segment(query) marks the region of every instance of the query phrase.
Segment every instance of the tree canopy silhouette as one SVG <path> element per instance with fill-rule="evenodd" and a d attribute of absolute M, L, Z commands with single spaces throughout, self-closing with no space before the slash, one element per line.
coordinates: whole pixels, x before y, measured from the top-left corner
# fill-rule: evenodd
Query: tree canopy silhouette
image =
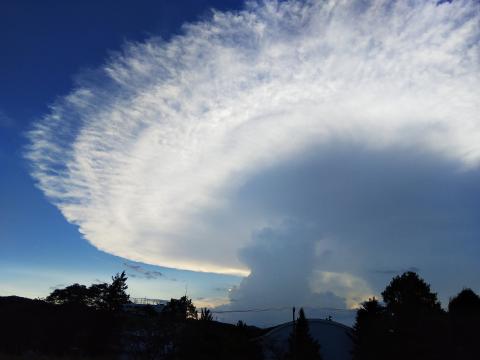
<path fill-rule="evenodd" d="M 106 289 L 103 300 L 105 305 L 106 309 L 113 312 L 117 312 L 121 309 L 123 305 L 129 303 L 129 295 L 125 292 L 128 288 L 126 282 L 128 278 L 127 277 L 124 270 L 121 274 L 117 274 L 112 277 L 112 282 Z"/>
<path fill-rule="evenodd" d="M 93 284 L 88 288 L 84 285 L 74 284 L 61 289 L 55 289 L 45 300 L 50 303 L 60 305 L 82 305 L 112 312 L 116 312 L 120 310 L 123 305 L 129 302 L 129 296 L 126 292 L 128 287 L 126 283 L 127 277 L 124 271 L 112 277 L 112 284 L 105 283 Z"/>
<path fill-rule="evenodd" d="M 414 272 L 409 271 L 400 276 L 394 277 L 390 283 L 382 293 L 383 299 L 387 309 L 392 315 L 397 317 L 404 316 L 408 317 L 417 316 L 419 311 L 441 311 L 441 306 L 437 298 L 437 294 L 432 292 L 429 285 Z"/>
<path fill-rule="evenodd" d="M 169 317 L 173 320 L 197 319 L 198 316 L 196 308 L 193 303 L 192 300 L 185 295 L 179 299 L 172 299 L 167 303 L 162 312 L 164 314 Z"/>
<path fill-rule="evenodd" d="M 473 290 L 467 288 L 464 289 L 458 294 L 449 301 L 448 309 L 450 314 L 456 314 L 461 315 L 459 314 L 471 315 L 480 311 L 480 296 L 476 294 Z"/>
<path fill-rule="evenodd" d="M 380 304 L 377 299 L 373 298 L 363 303 L 356 313 L 356 321 L 353 330 L 355 335 L 354 338 L 354 354 L 353 358 L 357 360 L 369 359 L 370 360 L 381 360 L 386 358 L 387 350 L 385 346 L 387 344 L 386 337 L 387 333 L 386 314 L 386 308 Z"/>
<path fill-rule="evenodd" d="M 405 272 L 404 274 L 394 277 L 382 293 L 384 305 L 379 304 L 375 299 L 365 302 L 358 311 L 354 331 L 354 357 L 356 359 L 443 359 L 448 352 L 448 343 L 446 327 L 446 316 L 440 305 L 436 294 L 431 291 L 430 286 L 414 272 Z"/>
<path fill-rule="evenodd" d="M 480 358 L 480 352 L 478 348 L 478 339 L 480 319 L 480 298 L 473 290 L 466 288 L 450 300 L 448 307 L 449 313 L 449 321 L 452 345 L 452 357 L 467 360 Z"/>
<path fill-rule="evenodd" d="M 89 288 L 83 285 L 76 283 L 61 289 L 55 289 L 46 299 L 46 301 L 55 304 L 68 304 L 83 305 L 90 306 L 92 303 L 92 294 Z"/>

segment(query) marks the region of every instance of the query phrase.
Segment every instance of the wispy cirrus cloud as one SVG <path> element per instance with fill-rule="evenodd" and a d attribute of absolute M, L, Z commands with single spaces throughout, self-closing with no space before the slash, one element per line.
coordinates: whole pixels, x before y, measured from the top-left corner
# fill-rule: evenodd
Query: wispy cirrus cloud
<path fill-rule="evenodd" d="M 27 155 L 32 163 L 32 173 L 41 188 L 71 223 L 77 224 L 84 237 L 99 249 L 136 261 L 184 269 L 246 275 L 257 263 L 238 256 L 240 249 L 257 246 L 251 234 L 293 218 L 302 223 L 312 223 L 311 212 L 323 217 L 316 220 L 321 226 L 308 243 L 326 247 L 315 256 L 331 253 L 348 259 L 348 244 L 356 252 L 356 236 L 337 225 L 346 220 L 363 218 L 366 229 L 401 218 L 424 203 L 414 196 L 397 213 L 394 206 L 385 220 L 381 211 L 368 217 L 369 199 L 361 202 L 365 186 L 374 200 L 382 196 L 378 191 L 396 191 L 397 180 L 408 182 L 416 164 L 415 156 L 437 164 L 431 174 L 458 174 L 453 184 L 463 189 L 476 173 L 480 159 L 479 24 L 478 2 L 470 1 L 409 3 L 386 1 L 319 1 L 250 3 L 242 12 L 214 12 L 210 20 L 185 25 L 184 33 L 167 42 L 153 38 L 142 43 L 127 44 L 123 52 L 112 56 L 94 79 L 87 80 L 52 106 L 50 113 L 36 123 L 29 135 L 31 141 Z M 305 190 L 332 187 L 316 205 L 297 206 L 303 179 L 293 176 L 290 183 L 279 183 L 261 196 L 239 200 L 238 194 L 253 194 L 263 178 L 283 169 L 298 170 L 295 165 L 314 149 L 333 158 L 304 163 L 305 178 L 319 180 Z M 312 278 L 305 288 L 315 292 L 312 287 L 331 272 L 344 273 L 332 262 L 330 268 L 317 269 L 315 261 L 301 275 Z M 336 181 L 324 175 L 328 173 L 351 176 L 343 193 L 335 187 Z M 381 241 L 385 229 L 379 232 L 361 232 L 365 245 Z M 397 159 L 403 168 L 394 179 L 381 169 Z M 368 264 L 364 254 L 362 260 L 344 265 L 347 271 L 358 273 Z M 420 228 L 407 226 L 405 242 L 421 233 Z M 397 268 L 423 265 L 405 257 Z M 362 291 L 342 290 L 345 297 L 370 290 L 368 285 Z M 461 206 L 453 199 L 442 198 L 446 206 Z M 383 266 L 379 258 L 392 255 L 375 251 L 378 266 Z M 342 164 L 364 175 L 358 179 L 355 172 L 342 171 Z M 376 187 L 363 182 L 375 173 Z M 440 217 L 432 216 L 432 227 L 439 226 Z M 278 201 L 285 211 L 271 210 Z M 436 192 L 429 195 L 427 202 L 435 203 Z M 424 173 L 418 179 L 436 181 Z M 389 154 L 390 158 L 378 159 L 377 154 Z M 326 204 L 331 206 L 334 215 L 327 213 Z M 297 194 L 297 200 L 288 198 L 288 193 Z M 349 282 L 339 274 L 336 280 Z M 343 144 L 352 145 L 347 152 Z"/>
<path fill-rule="evenodd" d="M 124 263 L 124 266 L 128 268 L 128 269 L 134 273 L 130 273 L 129 276 L 134 277 L 140 277 L 148 279 L 157 279 L 165 276 L 162 272 L 155 270 L 148 270 L 143 267 L 140 265 L 132 264 L 128 263 Z"/>

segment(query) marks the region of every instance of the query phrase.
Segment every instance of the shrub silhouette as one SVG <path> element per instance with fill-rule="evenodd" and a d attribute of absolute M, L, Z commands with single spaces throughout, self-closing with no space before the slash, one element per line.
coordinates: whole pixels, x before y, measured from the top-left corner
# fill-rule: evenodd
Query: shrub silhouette
<path fill-rule="evenodd" d="M 213 317 L 212 313 L 209 309 L 205 308 L 202 308 L 201 311 L 200 316 L 200 320 L 205 321 L 213 321 Z"/>

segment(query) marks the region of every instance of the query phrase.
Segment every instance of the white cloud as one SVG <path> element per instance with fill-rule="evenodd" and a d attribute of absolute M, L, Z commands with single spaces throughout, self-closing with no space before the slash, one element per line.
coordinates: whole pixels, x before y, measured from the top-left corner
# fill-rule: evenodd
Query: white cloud
<path fill-rule="evenodd" d="M 98 73 L 98 79 L 83 84 L 52 106 L 51 112 L 38 122 L 29 134 L 31 141 L 27 156 L 33 163 L 32 173 L 42 190 L 59 208 L 69 222 L 77 224 L 84 237 L 99 249 L 136 261 L 191 270 L 246 274 L 250 269 L 237 258 L 238 250 L 248 245 L 252 231 L 282 220 L 282 216 L 259 212 L 242 213 L 232 210 L 234 194 L 255 175 L 291 159 L 298 158 L 306 149 L 338 140 L 362 145 L 374 152 L 394 148 L 414 148 L 420 153 L 433 153 L 466 169 L 477 168 L 480 158 L 480 133 L 479 8 L 475 1 L 458 1 L 438 5 L 434 2 L 373 1 L 369 2 L 332 1 L 282 2 L 268 1 L 260 4 L 250 4 L 244 11 L 232 13 L 216 12 L 210 20 L 186 26 L 185 33 L 168 42 L 152 39 L 140 44 L 127 44 L 123 54 L 115 55 Z"/>
<path fill-rule="evenodd" d="M 370 290 L 369 285 L 362 279 L 347 273 L 342 273 L 315 271 L 313 276 L 310 281 L 311 283 L 311 287 L 314 293 L 320 293 L 326 289 L 332 292 L 338 296 L 343 297 L 346 301 L 346 306 L 351 309 L 356 308 L 363 302 L 376 295 Z"/>

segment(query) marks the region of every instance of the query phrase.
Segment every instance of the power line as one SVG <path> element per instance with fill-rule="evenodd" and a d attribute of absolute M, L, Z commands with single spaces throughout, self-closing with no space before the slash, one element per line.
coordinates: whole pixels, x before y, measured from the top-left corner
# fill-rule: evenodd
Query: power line
<path fill-rule="evenodd" d="M 282 307 L 280 308 L 272 308 L 256 309 L 252 309 L 232 310 L 213 310 L 210 312 L 215 313 L 236 313 L 255 312 L 275 311 L 280 311 L 292 308 L 290 307 Z"/>
<path fill-rule="evenodd" d="M 220 314 L 225 313 L 239 313 L 258 312 L 277 311 L 281 311 L 290 310 L 293 308 L 290 306 L 286 306 L 284 307 L 269 308 L 251 309 L 227 310 L 211 310 L 212 313 Z M 346 311 L 344 312 L 356 311 L 356 309 L 334 308 L 329 308 L 326 307 L 322 308 L 313 308 L 314 310 L 327 311 Z"/>

